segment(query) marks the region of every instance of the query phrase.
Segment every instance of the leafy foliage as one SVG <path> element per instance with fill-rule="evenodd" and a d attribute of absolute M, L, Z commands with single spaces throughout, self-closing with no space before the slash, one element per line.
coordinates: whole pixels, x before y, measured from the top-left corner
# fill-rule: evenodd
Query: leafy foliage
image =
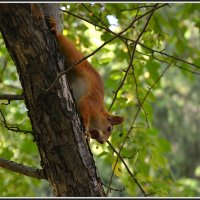
<path fill-rule="evenodd" d="M 200 61 L 199 36 L 200 22 L 199 14 L 200 4 L 170 4 L 155 10 L 148 23 L 148 15 L 142 16 L 153 9 L 155 5 L 151 3 L 128 3 L 112 3 L 68 4 L 64 3 L 62 7 L 64 16 L 64 32 L 86 56 L 91 53 L 103 43 L 108 41 L 118 33 L 128 27 L 133 20 L 139 18 L 127 31 L 106 45 L 93 56 L 88 59 L 103 77 L 105 85 L 105 102 L 110 111 L 125 117 L 124 125 L 115 127 L 110 140 L 113 148 L 118 152 L 135 178 L 130 175 L 119 157 L 108 144 L 101 145 L 92 140 L 90 145 L 93 153 L 95 161 L 106 190 L 110 187 L 108 191 L 108 196 L 143 196 L 144 194 L 133 179 L 136 178 L 146 195 L 157 196 L 198 196 L 200 193 L 198 180 L 199 176 L 198 170 L 200 165 L 198 161 L 199 153 L 199 138 L 198 134 L 199 114 L 199 95 L 198 89 Z M 0 157 L 39 168 L 40 161 L 36 146 L 31 135 L 19 132 L 15 133 L 7 130 L 1 121 L 0 132 Z M 52 195 L 46 182 L 26 177 L 1 169 L 0 190 L 0 196 L 43 196 Z M 22 91 L 15 67 L 5 48 L 1 38 L 0 53 L 0 88 L 3 93 L 20 94 Z M 16 125 L 23 130 L 32 130 L 23 101 L 17 102 L 12 101 L 8 106 L 6 101 L 1 101 L 0 108 L 6 119 L 7 123 Z M 140 34 L 141 35 L 134 51 L 135 42 Z M 147 27 L 145 31 L 142 30 L 147 22 Z M 115 99 L 116 90 L 118 92 Z M 130 58 L 133 53 L 133 59 Z M 124 143 L 123 148 L 120 147 Z"/>

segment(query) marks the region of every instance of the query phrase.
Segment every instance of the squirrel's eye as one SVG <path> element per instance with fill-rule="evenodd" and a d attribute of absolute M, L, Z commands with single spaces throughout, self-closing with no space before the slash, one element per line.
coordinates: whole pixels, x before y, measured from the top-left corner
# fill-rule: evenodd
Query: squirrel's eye
<path fill-rule="evenodd" d="M 107 129 L 107 132 L 111 132 L 112 128 L 110 125 Z"/>

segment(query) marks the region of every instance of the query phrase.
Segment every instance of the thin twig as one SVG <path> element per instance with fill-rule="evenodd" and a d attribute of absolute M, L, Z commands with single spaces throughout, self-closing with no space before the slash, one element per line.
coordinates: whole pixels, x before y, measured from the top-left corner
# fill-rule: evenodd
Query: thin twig
<path fill-rule="evenodd" d="M 182 59 L 175 56 L 170 55 L 162 51 L 157 51 L 159 50 L 152 49 L 141 43 L 138 43 L 138 44 L 147 49 L 153 53 L 155 52 L 165 56 L 179 61 L 192 66 L 196 68 L 200 69 L 200 66 L 197 65 L 188 61 Z"/>
<path fill-rule="evenodd" d="M 136 179 L 134 175 L 130 170 L 123 158 L 121 157 L 120 153 L 117 152 L 109 141 L 107 141 L 107 142 L 114 152 L 117 154 L 117 158 L 121 158 L 120 159 L 124 165 L 127 170 L 129 174 L 140 189 L 144 195 L 144 196 L 148 196 L 147 195 L 142 187 L 139 183 L 137 179 Z M 109 183 L 107 194 L 108 196 L 108 192 L 110 188 L 110 184 Z M 116 162 L 117 164 L 117 161 Z M 113 170 L 114 172 L 114 169 Z"/>
<path fill-rule="evenodd" d="M 11 161 L 1 158 L 0 159 L 0 167 L 10 170 L 14 172 L 20 173 L 20 174 L 35 178 L 40 179 L 46 179 L 45 177 L 42 169 L 38 169 L 31 167 L 21 164 Z"/>
<path fill-rule="evenodd" d="M 184 71 L 186 71 L 192 74 L 196 75 L 200 75 L 200 72 L 188 69 L 179 65 L 175 63 L 174 62 L 174 67 L 176 67 Z M 151 57 L 160 62 L 163 63 L 169 64 L 171 62 L 169 62 L 165 60 L 160 60 L 162 59 L 158 58 L 153 54 L 153 56 L 148 54 L 142 53 L 144 52 L 136 51 L 138 53 L 146 56 Z"/>
<path fill-rule="evenodd" d="M 4 115 L 1 109 L 0 108 L 0 113 L 3 119 L 4 120 L 1 120 L 3 123 L 5 127 L 6 128 L 10 131 L 16 132 L 31 133 L 32 133 L 32 131 L 22 130 L 18 127 L 16 126 L 10 126 L 8 125 Z"/>
<path fill-rule="evenodd" d="M 109 189 L 114 191 L 118 191 L 121 192 L 125 190 L 125 186 L 121 189 L 117 189 L 110 187 Z M 108 188 L 108 186 L 106 184 L 102 183 L 104 186 Z"/>

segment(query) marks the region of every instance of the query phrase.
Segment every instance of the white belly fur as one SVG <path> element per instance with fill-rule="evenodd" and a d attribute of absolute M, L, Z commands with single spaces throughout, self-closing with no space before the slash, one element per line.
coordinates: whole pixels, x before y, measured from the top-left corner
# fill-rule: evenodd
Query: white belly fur
<path fill-rule="evenodd" d="M 85 79 L 81 77 L 77 77 L 76 75 L 76 78 L 72 78 L 75 76 L 72 75 L 69 79 L 71 87 L 72 87 L 73 93 L 76 103 L 76 105 L 79 101 L 79 100 L 81 97 L 86 95 L 86 92 L 88 87 L 87 84 L 88 86 L 88 81 Z"/>

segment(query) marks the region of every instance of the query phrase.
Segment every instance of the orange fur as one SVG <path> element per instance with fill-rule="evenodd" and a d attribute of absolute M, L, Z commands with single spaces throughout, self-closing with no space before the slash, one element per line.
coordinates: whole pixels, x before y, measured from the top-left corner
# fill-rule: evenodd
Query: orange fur
<path fill-rule="evenodd" d="M 99 142 L 103 143 L 107 141 L 111 133 L 113 125 L 121 124 L 125 118 L 118 116 L 114 116 L 108 113 L 104 106 L 104 88 L 103 81 L 101 77 L 97 71 L 89 64 L 87 60 L 85 60 L 71 69 L 68 74 L 68 78 L 72 88 L 78 111 L 83 121 L 87 137 L 95 139 Z M 69 66 L 73 65 L 76 62 L 80 60 L 84 56 L 77 49 L 71 41 L 65 37 L 60 33 L 58 33 L 56 27 L 56 23 L 53 17 L 48 17 L 47 21 L 53 34 L 54 34 L 59 46 L 60 52 L 65 56 L 66 60 L 66 65 Z"/>

